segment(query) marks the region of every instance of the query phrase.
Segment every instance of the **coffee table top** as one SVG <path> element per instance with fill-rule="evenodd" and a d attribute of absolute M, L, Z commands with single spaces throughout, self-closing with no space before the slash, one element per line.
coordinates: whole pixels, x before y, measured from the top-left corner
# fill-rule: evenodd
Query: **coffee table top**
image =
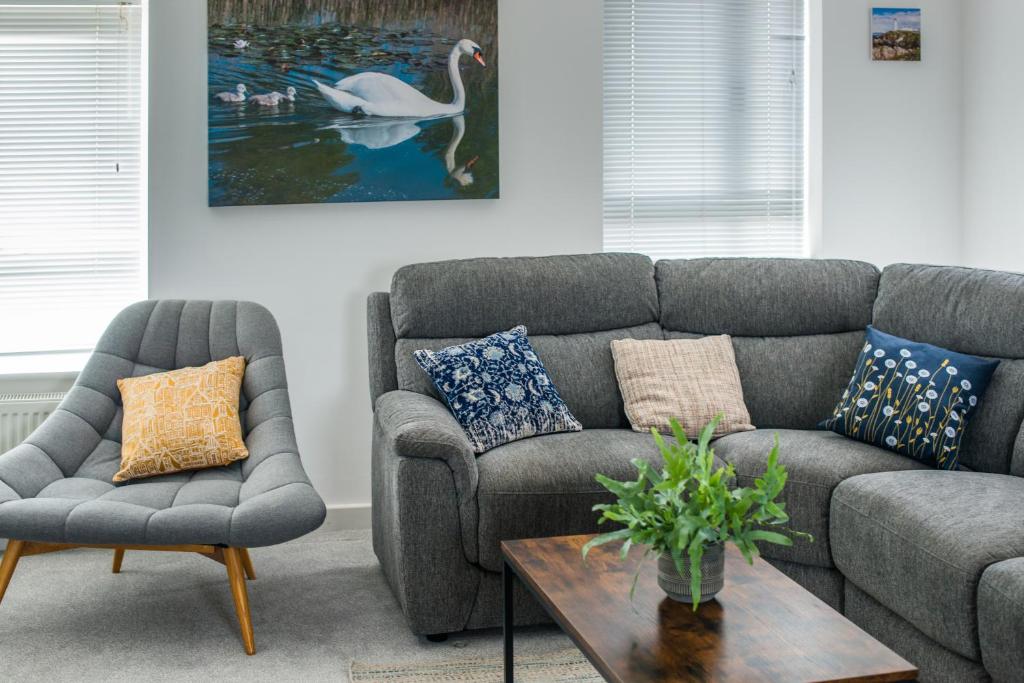
<path fill-rule="evenodd" d="M 914 680 L 918 670 L 761 558 L 748 565 L 737 548 L 730 544 L 726 551 L 726 584 L 715 600 L 702 604 L 695 614 L 690 606 L 670 600 L 658 586 L 656 562 L 651 559 L 643 567 L 632 604 L 629 597 L 629 586 L 643 550 L 635 547 L 626 561 L 620 561 L 617 548 L 598 547 L 589 554 L 586 565 L 581 561 L 581 549 L 592 535 L 505 541 L 500 545 L 505 560 L 605 678 L 614 682 L 721 681 L 857 681 L 880 682 Z"/>

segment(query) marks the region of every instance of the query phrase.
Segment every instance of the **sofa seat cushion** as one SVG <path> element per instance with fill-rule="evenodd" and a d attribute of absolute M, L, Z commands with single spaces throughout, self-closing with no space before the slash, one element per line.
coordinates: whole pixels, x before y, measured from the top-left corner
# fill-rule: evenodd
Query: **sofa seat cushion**
<path fill-rule="evenodd" d="M 635 479 L 637 474 L 629 460 L 640 457 L 660 466 L 662 459 L 652 436 L 623 429 L 594 429 L 581 432 L 547 435 L 507 444 L 489 451 L 478 458 L 479 483 L 477 497 L 479 508 L 479 564 L 491 571 L 502 571 L 500 541 L 512 539 L 592 533 L 599 531 L 597 524 L 598 514 L 592 511 L 593 504 L 613 502 L 614 497 L 596 482 L 595 475 L 600 473 L 617 480 Z"/>
<path fill-rule="evenodd" d="M 851 478 L 837 487 L 833 495 L 830 525 L 833 557 L 836 564 L 848 580 L 939 643 L 965 657 L 980 662 L 977 594 L 982 574 L 989 565 L 1024 554 L 1024 478 L 996 474 L 937 471 L 916 471 L 872 474 Z"/>
<path fill-rule="evenodd" d="M 851 440 L 830 432 L 799 430 L 759 430 L 752 432 L 731 434 L 712 443 L 716 456 L 734 465 L 739 486 L 751 486 L 756 478 L 762 475 L 776 432 L 780 442 L 779 462 L 786 467 L 788 474 L 786 487 L 779 499 L 784 502 L 791 519 L 789 526 L 796 530 L 812 534 L 815 542 L 797 539 L 792 547 L 761 544 L 762 553 L 768 558 L 828 568 L 834 566 L 830 551 L 829 514 L 832 491 L 845 479 L 866 473 L 925 468 L 921 463 L 864 443 Z"/>

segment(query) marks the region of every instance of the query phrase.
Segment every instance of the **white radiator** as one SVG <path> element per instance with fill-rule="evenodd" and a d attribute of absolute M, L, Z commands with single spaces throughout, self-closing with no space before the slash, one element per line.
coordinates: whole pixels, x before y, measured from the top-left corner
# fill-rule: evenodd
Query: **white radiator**
<path fill-rule="evenodd" d="M 4 453 L 20 443 L 36 429 L 53 411 L 64 397 L 64 393 L 54 392 L 48 393 L 0 394 L 0 454 Z"/>

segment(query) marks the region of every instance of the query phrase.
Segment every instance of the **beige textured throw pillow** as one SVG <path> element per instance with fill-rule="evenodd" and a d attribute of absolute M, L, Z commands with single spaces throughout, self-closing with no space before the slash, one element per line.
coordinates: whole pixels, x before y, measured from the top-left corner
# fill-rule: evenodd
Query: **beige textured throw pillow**
<path fill-rule="evenodd" d="M 754 430 L 745 402 L 731 339 L 727 334 L 690 340 L 639 340 L 629 339 L 612 341 L 611 346 L 619 388 L 623 397 L 626 415 L 635 431 L 648 431 L 652 428 L 668 433 L 670 418 L 676 418 L 693 439 L 719 412 L 724 414 L 714 433 L 716 437 L 735 432 Z"/>

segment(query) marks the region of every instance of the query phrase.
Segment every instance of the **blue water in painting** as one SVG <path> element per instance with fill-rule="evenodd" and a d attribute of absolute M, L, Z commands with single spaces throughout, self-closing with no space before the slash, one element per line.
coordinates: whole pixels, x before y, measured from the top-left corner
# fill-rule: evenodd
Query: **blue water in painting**
<path fill-rule="evenodd" d="M 460 66 L 467 93 L 467 109 L 461 116 L 421 120 L 358 117 L 334 110 L 320 95 L 311 79 L 330 84 L 363 70 L 390 73 L 439 101 L 452 101 L 452 91 L 447 69 L 448 54 L 459 37 L 435 35 L 422 26 L 368 30 L 324 21 L 309 25 L 288 25 L 271 28 L 211 26 L 209 37 L 209 202 L 211 206 L 338 202 L 487 198 L 498 197 L 498 127 L 496 55 L 491 56 L 486 70 L 464 56 Z M 214 94 L 232 90 L 241 82 L 251 94 L 285 92 L 290 85 L 297 90 L 295 101 L 272 106 L 218 102 Z M 246 40 L 250 45 L 241 49 L 234 47 L 235 40 Z"/>

